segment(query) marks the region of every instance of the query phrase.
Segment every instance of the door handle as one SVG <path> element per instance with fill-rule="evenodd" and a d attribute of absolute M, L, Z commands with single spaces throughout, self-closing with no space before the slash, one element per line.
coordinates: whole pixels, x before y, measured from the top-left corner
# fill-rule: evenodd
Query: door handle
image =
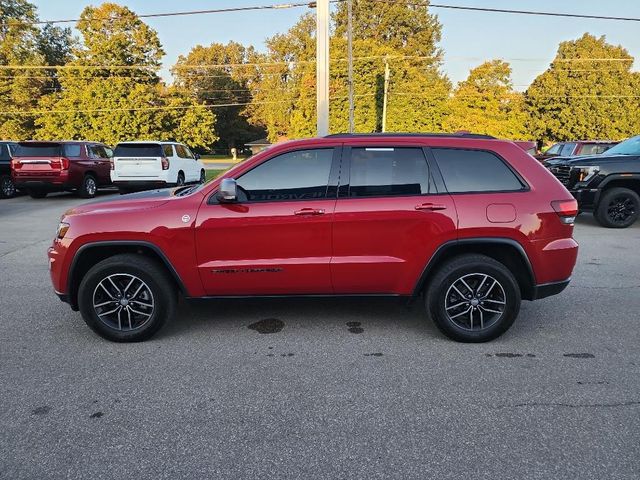
<path fill-rule="evenodd" d="M 306 216 L 321 215 L 325 213 L 325 210 L 323 209 L 303 208 L 303 209 L 295 211 L 294 214 L 297 215 L 302 216 Z"/>
<path fill-rule="evenodd" d="M 417 205 L 415 206 L 415 210 L 423 210 L 432 211 L 443 210 L 447 208 L 444 204 L 425 203 L 423 204 Z"/>

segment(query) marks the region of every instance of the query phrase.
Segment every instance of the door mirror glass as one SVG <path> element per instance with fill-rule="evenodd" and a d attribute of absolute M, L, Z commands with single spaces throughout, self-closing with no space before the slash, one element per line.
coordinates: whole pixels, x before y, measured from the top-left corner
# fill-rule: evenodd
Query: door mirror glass
<path fill-rule="evenodd" d="M 195 160 L 199 160 L 201 157 L 199 153 L 194 153 L 193 155 Z"/>
<path fill-rule="evenodd" d="M 219 201 L 223 203 L 228 203 L 237 201 L 237 184 L 235 179 L 231 178 L 226 178 L 221 181 L 219 191 L 217 196 Z"/>

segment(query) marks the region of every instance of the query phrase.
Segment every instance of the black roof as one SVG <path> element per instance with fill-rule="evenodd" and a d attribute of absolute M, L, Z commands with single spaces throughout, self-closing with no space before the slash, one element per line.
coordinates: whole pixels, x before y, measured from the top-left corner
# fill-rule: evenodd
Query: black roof
<path fill-rule="evenodd" d="M 494 139 L 497 138 L 489 135 L 469 133 L 464 132 L 456 133 L 390 133 L 356 133 L 352 134 L 348 133 L 341 133 L 328 135 L 323 138 L 363 138 L 406 137 L 433 137 L 456 138 Z"/>

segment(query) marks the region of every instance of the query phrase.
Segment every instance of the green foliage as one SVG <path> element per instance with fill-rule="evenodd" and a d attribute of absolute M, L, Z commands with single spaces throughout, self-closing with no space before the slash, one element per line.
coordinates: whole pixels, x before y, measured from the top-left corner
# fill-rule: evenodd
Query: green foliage
<path fill-rule="evenodd" d="M 468 78 L 458 85 L 449 104 L 449 113 L 443 122 L 444 130 L 453 132 L 460 130 L 472 131 L 476 133 L 491 135 L 501 138 L 522 139 L 527 136 L 525 130 L 526 114 L 524 110 L 522 95 L 513 91 L 511 79 L 511 68 L 508 63 L 500 60 L 486 62 L 470 71 Z"/>
<path fill-rule="evenodd" d="M 35 6 L 24 0 L 0 0 L 0 17 L 3 21 L 0 25 L 0 65 L 14 65 L 19 66 L 38 65 L 43 63 L 44 59 L 37 49 L 38 29 L 29 23 L 37 20 Z M 38 99 L 42 93 L 45 83 L 42 78 L 34 78 L 28 70 L 18 69 L 1 69 L 0 74 L 0 112 L 14 112 L 33 108 L 37 103 Z M 0 138 L 9 139 L 19 139 L 28 137 L 33 131 L 33 118 L 9 113 L 0 113 Z"/>
<path fill-rule="evenodd" d="M 214 43 L 206 47 L 199 45 L 193 48 L 187 56 L 180 56 L 172 70 L 176 85 L 193 96 L 200 102 L 207 105 L 247 104 L 253 100 L 249 87 L 250 78 L 254 69 L 250 66 L 241 66 L 255 59 L 256 54 L 253 47 L 246 47 L 233 41 L 227 44 Z M 221 138 L 216 146 L 225 148 L 238 147 L 265 134 L 264 130 L 249 123 L 245 106 L 212 107 L 216 119 L 215 130 Z M 222 65 L 216 69 L 211 67 L 215 65 Z"/>
<path fill-rule="evenodd" d="M 526 93 L 526 103 L 529 114 L 528 129 L 536 138 L 545 141 L 585 139 L 622 139 L 637 133 L 640 129 L 639 106 L 640 78 L 638 73 L 632 72 L 633 58 L 623 47 L 608 44 L 603 37 L 598 38 L 585 33 L 580 39 L 561 43 L 556 56 L 548 70 L 536 78 Z"/>
<path fill-rule="evenodd" d="M 177 89 L 167 90 L 160 82 L 154 70 L 158 66 L 163 53 L 156 33 L 128 9 L 114 4 L 106 3 L 99 7 L 86 7 L 77 25 L 82 38 L 82 43 L 74 52 L 74 59 L 66 65 L 77 68 L 65 69 L 59 73 L 60 91 L 41 98 L 40 109 L 44 112 L 35 120 L 39 128 L 35 136 L 40 139 L 91 139 L 113 145 L 119 141 L 145 139 L 168 140 L 180 140 L 195 148 L 209 148 L 217 139 L 214 130 L 215 116 L 184 90 Z M 105 69 L 82 69 L 84 65 L 104 65 Z M 109 66 L 130 65 L 136 67 L 129 69 L 109 68 Z"/>

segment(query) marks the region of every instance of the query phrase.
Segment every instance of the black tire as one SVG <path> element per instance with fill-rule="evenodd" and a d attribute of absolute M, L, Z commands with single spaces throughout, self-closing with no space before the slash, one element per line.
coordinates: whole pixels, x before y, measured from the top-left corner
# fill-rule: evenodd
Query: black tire
<path fill-rule="evenodd" d="M 81 281 L 78 292 L 78 300 L 79 308 L 84 320 L 91 329 L 103 338 L 117 342 L 135 342 L 147 340 L 163 327 L 166 322 L 173 317 L 176 308 L 177 298 L 175 286 L 165 269 L 157 262 L 141 255 L 131 254 L 119 254 L 100 262 L 90 269 Z M 125 285 L 132 276 L 137 279 L 130 287 L 140 293 L 124 302 L 123 293 L 133 294 L 126 291 Z M 111 306 L 120 309 L 117 314 L 107 315 Z M 120 290 L 116 290 L 108 281 L 109 275 Z M 105 292 L 99 284 L 105 281 L 109 291 Z M 139 310 L 132 310 L 142 314 L 136 315 L 130 309 L 134 303 Z M 104 300 L 114 305 L 99 306 Z M 127 324 L 129 318 L 133 318 L 130 329 Z M 115 323 L 121 320 L 120 329 Z M 150 304 L 151 308 L 142 305 Z M 143 281 L 144 285 L 138 289 Z M 146 301 L 137 301 L 133 298 Z M 94 301 L 99 302 L 94 306 Z M 116 292 L 120 292 L 120 298 Z"/>
<path fill-rule="evenodd" d="M 199 183 L 202 184 L 206 183 L 206 173 L 204 169 L 200 171 L 200 178 Z"/>
<path fill-rule="evenodd" d="M 178 174 L 177 180 L 176 182 L 176 186 L 181 186 L 185 185 L 185 176 L 183 172 L 181 170 Z"/>
<path fill-rule="evenodd" d="M 425 307 L 438 329 L 448 337 L 459 342 L 475 343 L 486 342 L 497 338 L 509 329 L 514 322 L 519 312 L 521 301 L 521 293 L 517 282 L 513 275 L 505 265 L 485 255 L 467 254 L 453 258 L 445 263 L 430 280 L 425 292 Z M 467 298 L 467 288 L 462 286 L 457 290 L 461 277 L 474 292 L 471 299 Z M 467 314 L 458 315 L 465 310 L 469 310 Z M 496 280 L 497 284 L 493 285 L 490 280 Z M 483 323 L 483 328 L 478 328 L 479 323 Z M 458 292 L 462 293 L 464 297 L 459 296 Z M 504 305 L 499 304 L 503 299 Z"/>
<path fill-rule="evenodd" d="M 48 194 L 49 193 L 45 190 L 32 189 L 27 191 L 30 197 L 36 199 L 40 199 L 45 198 Z"/>
<path fill-rule="evenodd" d="M 82 198 L 94 198 L 96 194 L 97 190 L 97 182 L 94 176 L 90 174 L 84 176 L 81 186 L 78 191 L 78 195 Z"/>
<path fill-rule="evenodd" d="M 16 193 L 16 188 L 11 177 L 9 175 L 5 175 L 0 178 L 0 198 L 12 198 Z"/>
<path fill-rule="evenodd" d="M 638 218 L 640 214 L 640 197 L 635 191 L 625 188 L 616 187 L 605 191 L 600 200 L 594 215 L 599 224 L 608 228 L 626 228 L 632 225 Z"/>

